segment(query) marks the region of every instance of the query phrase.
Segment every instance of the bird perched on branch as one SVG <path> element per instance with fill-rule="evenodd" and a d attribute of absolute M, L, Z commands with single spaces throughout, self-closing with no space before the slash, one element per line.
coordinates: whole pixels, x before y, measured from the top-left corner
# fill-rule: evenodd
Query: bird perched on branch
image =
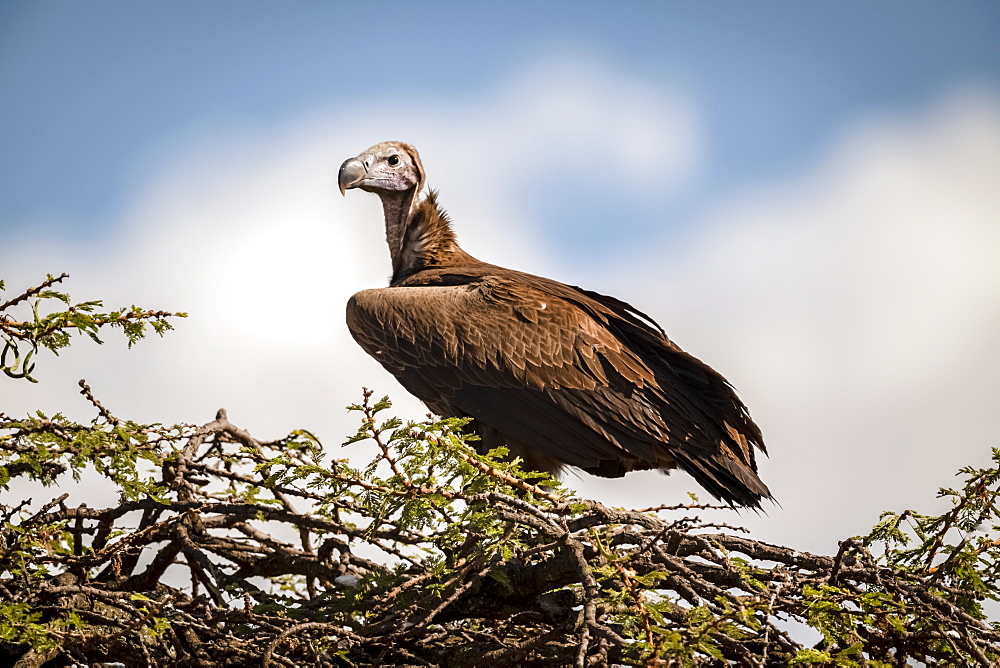
<path fill-rule="evenodd" d="M 344 162 L 339 173 L 340 192 L 355 188 L 377 194 L 382 201 L 392 268 L 390 287 L 360 291 L 347 305 L 347 324 L 355 340 L 437 415 L 471 418 L 484 450 L 506 444 L 511 456 L 522 457 L 524 469 L 559 474 L 567 465 L 604 477 L 619 477 L 632 470 L 680 468 L 694 477 L 711 495 L 732 505 L 756 507 L 772 494 L 756 474 L 755 448 L 765 451 L 761 432 L 725 377 L 675 345 L 649 317 L 618 299 L 536 276 L 481 262 L 462 250 L 434 191 L 420 199 L 426 176 L 417 150 L 401 142 L 383 142 Z"/>

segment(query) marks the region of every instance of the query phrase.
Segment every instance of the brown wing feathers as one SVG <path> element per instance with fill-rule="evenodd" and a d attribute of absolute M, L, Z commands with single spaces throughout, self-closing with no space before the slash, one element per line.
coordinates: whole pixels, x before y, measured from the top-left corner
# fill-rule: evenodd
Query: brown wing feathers
<path fill-rule="evenodd" d="M 343 164 L 340 177 L 341 188 L 358 187 L 378 193 L 383 200 L 394 271 L 391 287 L 358 293 L 348 303 L 348 325 L 357 342 L 384 365 L 411 392 L 441 414 L 473 417 L 488 446 L 504 440 L 531 465 L 557 473 L 565 464 L 600 475 L 617 477 L 633 469 L 681 467 L 714 496 L 733 504 L 756 507 L 771 494 L 756 474 L 754 447 L 764 451 L 762 435 L 728 382 L 717 372 L 673 344 L 654 321 L 621 300 L 478 261 L 461 250 L 434 193 L 412 205 L 415 190 L 423 181 L 423 169 L 412 147 L 388 141 Z M 392 248 L 394 239 L 402 238 L 400 248 Z"/>

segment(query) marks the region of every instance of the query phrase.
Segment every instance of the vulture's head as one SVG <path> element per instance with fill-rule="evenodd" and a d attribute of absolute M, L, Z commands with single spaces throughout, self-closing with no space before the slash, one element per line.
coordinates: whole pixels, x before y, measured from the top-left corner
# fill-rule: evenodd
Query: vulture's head
<path fill-rule="evenodd" d="M 408 191 L 419 191 L 424 179 L 423 168 L 417 151 L 410 145 L 400 142 L 391 141 L 377 144 L 359 155 L 344 162 L 339 171 L 339 187 L 343 195 L 347 189 L 357 188 L 379 194 L 400 193 Z"/>

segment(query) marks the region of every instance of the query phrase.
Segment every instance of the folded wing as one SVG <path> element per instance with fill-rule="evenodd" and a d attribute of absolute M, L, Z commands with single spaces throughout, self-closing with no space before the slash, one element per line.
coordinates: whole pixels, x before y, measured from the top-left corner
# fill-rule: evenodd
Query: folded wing
<path fill-rule="evenodd" d="M 348 303 L 347 323 L 356 341 L 438 414 L 474 417 L 483 430 L 536 455 L 528 461 L 556 463 L 539 467 L 556 471 L 561 463 L 606 476 L 619 476 L 630 470 L 683 468 L 718 499 L 754 507 L 771 494 L 755 473 L 754 447 L 764 450 L 760 432 L 723 376 L 677 347 L 650 321 L 622 301 L 534 276 L 483 265 L 492 270 L 419 272 L 398 286 L 359 292 Z"/>

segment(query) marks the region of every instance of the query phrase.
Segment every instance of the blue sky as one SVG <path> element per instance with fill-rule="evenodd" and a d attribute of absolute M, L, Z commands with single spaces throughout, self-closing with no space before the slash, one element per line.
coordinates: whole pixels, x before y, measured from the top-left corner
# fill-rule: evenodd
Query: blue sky
<path fill-rule="evenodd" d="M 762 538 L 823 551 L 868 528 L 885 508 L 925 508 L 961 465 L 984 464 L 1000 433 L 1000 93 L 1000 2 L 844 2 L 472 3 L 194 2 L 0 2 L 0 275 L 14 291 L 49 273 L 70 272 L 73 297 L 190 312 L 169 336 L 135 346 L 77 344 L 56 359 L 38 359 L 38 385 L 0 383 L 0 410 L 12 415 L 34 409 L 91 419 L 75 381 L 85 377 L 103 402 L 121 415 L 145 421 L 207 422 L 224 405 L 235 423 L 267 438 L 307 427 L 333 447 L 357 427 L 341 407 L 358 400 L 362 385 L 392 396 L 401 417 L 420 418 L 426 411 L 350 340 L 342 308 L 353 291 L 384 284 L 389 270 L 378 200 L 356 191 L 341 199 L 333 180 L 342 161 L 381 140 L 414 142 L 466 249 L 483 259 L 615 295 L 657 319 L 673 339 L 731 379 L 761 425 L 771 454 L 760 470 L 783 507 L 744 521 Z M 636 473 L 625 482 L 570 478 L 580 493 L 618 505 L 647 506 L 683 500 L 691 479 Z"/>
<path fill-rule="evenodd" d="M 80 236 L 107 234 L 128 193 L 139 185 L 150 162 L 186 133 L 235 123 L 265 126 L 292 118 L 309 108 L 353 107 L 407 114 L 412 102 L 440 95 L 476 94 L 554 48 L 590 52 L 654 84 L 681 86 L 691 93 L 705 128 L 707 161 L 702 179 L 681 191 L 629 207 L 612 206 L 581 188 L 570 198 L 557 178 L 539 189 L 537 202 L 553 235 L 562 234 L 569 220 L 586 219 L 585 232 L 571 237 L 576 252 L 587 255 L 587 244 L 606 246 L 610 240 L 599 231 L 603 217 L 616 216 L 627 234 L 665 221 L 682 228 L 710 201 L 742 185 L 793 170 L 816 154 L 848 120 L 873 108 L 916 105 L 956 82 L 1000 83 L 1000 5 L 994 2 L 586 2 L 467 3 L 227 2 L 29 2 L 5 0 L 0 6 L 0 166 L 0 230 L 45 216 Z"/>

